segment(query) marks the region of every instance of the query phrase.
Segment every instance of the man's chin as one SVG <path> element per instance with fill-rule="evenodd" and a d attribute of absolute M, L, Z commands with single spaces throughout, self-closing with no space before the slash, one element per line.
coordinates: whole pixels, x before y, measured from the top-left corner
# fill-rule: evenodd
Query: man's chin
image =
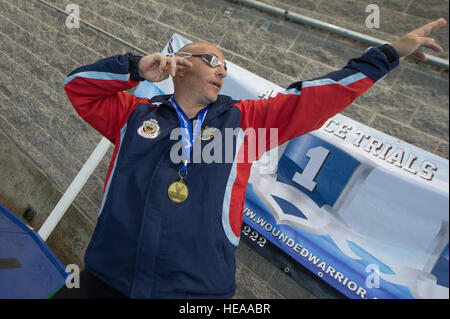
<path fill-rule="evenodd" d="M 207 101 L 206 105 L 216 102 L 218 98 L 218 93 L 217 95 L 211 96 L 210 95 L 207 99 Z"/>

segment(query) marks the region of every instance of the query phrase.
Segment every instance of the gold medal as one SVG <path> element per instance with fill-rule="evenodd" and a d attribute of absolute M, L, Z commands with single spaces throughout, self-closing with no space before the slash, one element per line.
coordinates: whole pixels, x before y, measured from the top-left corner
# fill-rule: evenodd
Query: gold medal
<path fill-rule="evenodd" d="M 180 203 L 186 200 L 188 196 L 189 192 L 187 185 L 184 183 L 182 179 L 178 180 L 180 181 L 176 181 L 172 183 L 171 183 L 168 189 L 168 195 L 170 200 L 176 203 Z"/>

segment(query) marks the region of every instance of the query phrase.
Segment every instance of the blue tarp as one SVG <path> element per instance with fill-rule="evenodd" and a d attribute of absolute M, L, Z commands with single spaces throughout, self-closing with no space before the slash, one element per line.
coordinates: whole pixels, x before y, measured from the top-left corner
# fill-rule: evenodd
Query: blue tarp
<path fill-rule="evenodd" d="M 0 299 L 9 298 L 45 298 L 52 292 L 64 284 L 67 275 L 64 266 L 35 231 L 31 229 L 5 207 L 0 204 Z"/>

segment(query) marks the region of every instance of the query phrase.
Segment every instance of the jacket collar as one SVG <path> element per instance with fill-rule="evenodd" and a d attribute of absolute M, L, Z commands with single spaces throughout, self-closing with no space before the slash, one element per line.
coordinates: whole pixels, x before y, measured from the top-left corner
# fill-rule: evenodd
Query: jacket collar
<path fill-rule="evenodd" d="M 238 102 L 237 100 L 233 100 L 231 97 L 224 95 L 218 95 L 217 100 L 209 105 L 208 113 L 207 114 L 207 118 L 211 119 L 219 116 L 230 109 L 234 104 Z M 169 100 L 173 94 L 167 95 L 160 95 L 152 97 L 149 101 L 152 105 L 153 104 L 159 105 L 156 107 L 162 107 L 164 106 L 169 108 L 174 111 L 171 104 Z"/>

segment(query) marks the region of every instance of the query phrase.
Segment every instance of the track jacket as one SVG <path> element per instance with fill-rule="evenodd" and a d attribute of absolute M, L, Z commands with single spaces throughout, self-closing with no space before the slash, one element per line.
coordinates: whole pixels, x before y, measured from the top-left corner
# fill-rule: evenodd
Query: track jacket
<path fill-rule="evenodd" d="M 251 129 L 258 135 L 262 134 L 258 128 L 267 128 L 266 150 L 294 138 L 319 128 L 331 117 L 340 112 L 398 64 L 398 55 L 390 45 L 369 49 L 360 57 L 351 60 L 343 69 L 313 80 L 293 83 L 287 90 L 265 100 L 236 101 L 227 96 L 219 95 L 217 101 L 211 104 L 202 127 L 203 133 L 195 140 L 204 150 L 222 138 L 223 152 L 214 155 L 222 160 L 189 164 L 189 174 L 184 181 L 189 188 L 189 197 L 182 203 L 173 203 L 168 196 L 168 186 L 179 178 L 177 173 L 183 164 L 171 162 L 170 151 L 178 141 L 170 138 L 171 131 L 180 126 L 176 112 L 168 101 L 170 96 L 157 96 L 151 99 L 139 98 L 124 91 L 138 85 L 141 79 L 136 66 L 140 58 L 129 53 L 106 58 L 74 70 L 65 80 L 65 91 L 79 115 L 115 145 L 105 183 L 102 202 L 96 227 L 85 255 L 85 267 L 97 277 L 130 298 L 231 298 L 235 292 L 235 250 L 239 243 L 246 187 L 253 161 L 262 156 L 261 152 L 252 157 L 247 151 L 253 147 L 254 140 L 245 134 Z M 277 145 L 273 143 L 269 133 L 270 127 L 278 130 Z M 208 151 L 218 152 L 213 146 Z"/>

